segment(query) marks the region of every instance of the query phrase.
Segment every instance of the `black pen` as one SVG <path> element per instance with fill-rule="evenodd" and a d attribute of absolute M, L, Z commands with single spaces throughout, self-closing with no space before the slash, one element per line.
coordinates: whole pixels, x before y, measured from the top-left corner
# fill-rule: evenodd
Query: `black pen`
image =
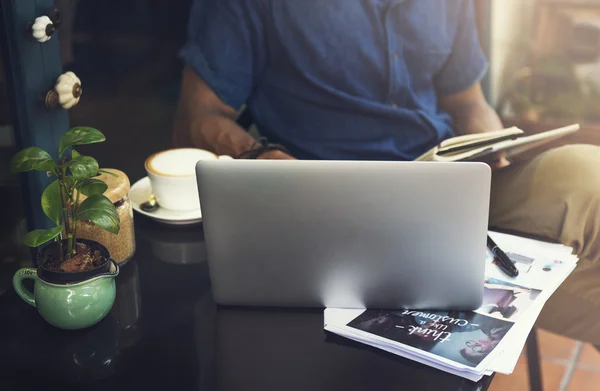
<path fill-rule="evenodd" d="M 494 242 L 488 234 L 487 239 L 487 246 L 492 253 L 494 257 L 494 263 L 504 272 L 511 277 L 517 277 L 519 273 L 513 262 L 510 259 Z"/>

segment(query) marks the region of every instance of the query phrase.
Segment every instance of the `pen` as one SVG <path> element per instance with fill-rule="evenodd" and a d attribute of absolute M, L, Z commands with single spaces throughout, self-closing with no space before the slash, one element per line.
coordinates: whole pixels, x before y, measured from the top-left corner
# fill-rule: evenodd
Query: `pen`
<path fill-rule="evenodd" d="M 509 258 L 494 242 L 488 234 L 487 239 L 487 246 L 493 254 L 494 258 L 494 263 L 498 266 L 508 275 L 512 277 L 517 277 L 519 273 L 513 262 Z"/>

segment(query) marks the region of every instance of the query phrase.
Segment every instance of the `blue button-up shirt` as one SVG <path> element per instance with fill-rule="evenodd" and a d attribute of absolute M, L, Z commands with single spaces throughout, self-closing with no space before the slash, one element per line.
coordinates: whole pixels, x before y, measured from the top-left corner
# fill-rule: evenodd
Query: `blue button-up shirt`
<path fill-rule="evenodd" d="M 181 53 L 185 60 L 225 103 L 239 109 L 245 102 L 262 134 L 272 142 L 283 143 L 297 158 L 326 159 L 412 160 L 443 139 L 453 136 L 452 119 L 438 108 L 438 97 L 466 90 L 482 78 L 488 66 L 478 42 L 472 0 L 196 0 L 191 12 L 188 40 Z"/>

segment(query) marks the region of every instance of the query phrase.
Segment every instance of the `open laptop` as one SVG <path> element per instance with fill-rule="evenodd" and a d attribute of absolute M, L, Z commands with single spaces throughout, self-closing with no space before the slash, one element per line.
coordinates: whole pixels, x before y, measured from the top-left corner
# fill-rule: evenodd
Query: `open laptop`
<path fill-rule="evenodd" d="M 217 303 L 227 305 L 361 308 L 476 309 L 482 302 L 491 175 L 490 167 L 482 163 L 440 163 L 418 162 L 239 160 L 199 161 L 196 168 L 213 296 Z"/>

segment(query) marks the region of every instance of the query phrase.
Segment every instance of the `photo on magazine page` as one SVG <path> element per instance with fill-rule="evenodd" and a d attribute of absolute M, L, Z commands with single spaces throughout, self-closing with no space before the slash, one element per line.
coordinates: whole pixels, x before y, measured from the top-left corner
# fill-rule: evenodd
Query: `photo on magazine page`
<path fill-rule="evenodd" d="M 488 250 L 486 254 L 486 276 L 496 278 L 500 280 L 509 280 L 522 286 L 539 289 L 545 289 L 549 284 L 552 285 L 557 277 L 564 273 L 564 268 L 570 265 L 564 261 L 558 259 L 534 258 L 512 252 L 507 251 L 506 254 L 512 260 L 519 272 L 519 276 L 515 278 L 508 277 L 503 273 L 499 267 L 494 264 L 494 259 Z"/>
<path fill-rule="evenodd" d="M 486 278 L 484 286 L 483 304 L 476 312 L 501 319 L 505 319 L 515 321 L 533 304 L 541 292 L 540 290 L 528 288 L 493 278 Z"/>
<path fill-rule="evenodd" d="M 394 311 L 367 310 L 346 325 L 349 327 L 379 336 L 389 340 L 410 346 L 470 367 L 475 367 L 489 355 L 513 326 L 512 322 L 469 311 L 414 311 L 410 310 Z"/>

